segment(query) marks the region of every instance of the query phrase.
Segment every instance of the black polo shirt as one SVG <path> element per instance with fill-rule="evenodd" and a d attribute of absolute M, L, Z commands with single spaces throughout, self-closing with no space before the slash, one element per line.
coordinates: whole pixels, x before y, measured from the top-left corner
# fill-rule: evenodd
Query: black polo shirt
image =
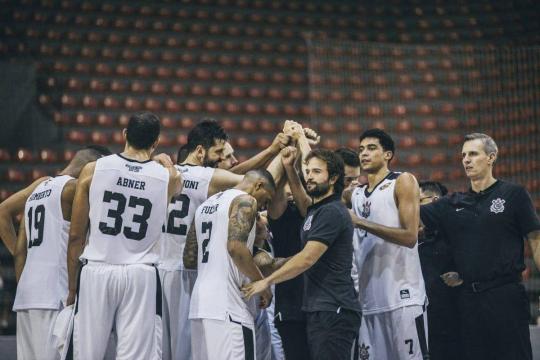
<path fill-rule="evenodd" d="M 455 193 L 430 204 L 422 206 L 420 212 L 422 221 L 427 228 L 440 231 L 449 242 L 457 271 L 466 282 L 485 281 L 511 275 L 518 275 L 525 269 L 524 258 L 524 237 L 533 230 L 540 230 L 540 222 L 528 193 L 522 186 L 499 180 L 483 191 L 476 193 L 471 190 L 464 193 Z"/>
<path fill-rule="evenodd" d="M 300 231 L 304 219 L 301 215 L 299 210 L 293 202 L 288 202 L 287 207 L 283 214 L 277 219 L 268 218 L 270 230 L 272 233 L 272 244 L 275 257 L 290 257 L 295 255 L 301 251 L 303 247 L 300 237 Z M 282 321 L 294 320 L 297 321 L 304 320 L 304 315 L 301 310 L 302 304 L 304 281 L 303 276 L 297 276 L 297 277 L 279 284 L 275 285 L 275 315 Z"/>
<path fill-rule="evenodd" d="M 342 202 L 340 195 L 333 195 L 309 207 L 301 232 L 301 240 L 304 245 L 309 241 L 317 241 L 329 246 L 326 251 L 312 267 L 305 272 L 305 289 L 302 310 L 307 312 L 322 311 L 337 311 L 341 308 L 360 312 L 361 310 L 355 291 L 351 274 L 353 246 L 352 242 L 353 232 L 353 225 L 348 210 Z"/>

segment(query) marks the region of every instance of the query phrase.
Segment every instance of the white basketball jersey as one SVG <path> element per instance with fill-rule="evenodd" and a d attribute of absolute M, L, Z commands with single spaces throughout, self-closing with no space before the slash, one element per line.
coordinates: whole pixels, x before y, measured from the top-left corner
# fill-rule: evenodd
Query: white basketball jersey
<path fill-rule="evenodd" d="M 58 176 L 44 181 L 38 185 L 26 201 L 24 213 L 27 244 L 27 255 L 25 265 L 17 289 L 13 310 L 40 309 L 52 309 L 57 310 L 62 308 L 62 302 L 66 299 L 68 291 L 67 266 L 67 247 L 70 222 L 64 220 L 61 202 L 62 191 L 66 183 L 73 178 L 69 176 Z"/>
<path fill-rule="evenodd" d="M 156 162 L 150 160 L 143 162 L 127 159 L 118 154 L 114 154 L 97 160 L 89 194 L 90 202 L 90 224 L 87 244 L 80 258 L 113 264 L 157 263 L 159 257 L 154 247 L 161 234 L 162 225 L 167 211 L 169 171 Z"/>
<path fill-rule="evenodd" d="M 355 243 L 355 257 L 358 271 L 360 292 L 359 296 L 363 314 L 372 314 L 384 312 L 411 305 L 425 305 L 426 296 L 418 252 L 417 245 L 412 249 L 386 241 L 364 230 L 355 229 L 354 239 Z M 356 215 L 372 222 L 390 227 L 400 227 L 399 215 L 394 195 L 396 181 L 400 173 L 391 173 L 378 184 L 372 192 L 368 194 L 367 185 L 357 188 L 352 195 L 352 201 L 353 209 Z"/>
<path fill-rule="evenodd" d="M 172 198 L 171 202 L 168 207 L 168 214 L 164 228 L 164 232 L 159 242 L 160 254 L 159 268 L 167 270 L 178 270 L 183 269 L 183 252 L 185 245 L 187 233 L 192 223 L 196 210 L 208 197 L 208 188 L 214 172 L 213 168 L 189 165 L 176 165 L 177 170 L 182 173 L 183 181 L 183 190 L 180 194 Z"/>
<path fill-rule="evenodd" d="M 198 246 L 198 275 L 192 295 L 189 319 L 206 319 L 225 320 L 230 316 L 235 321 L 253 324 L 256 309 L 252 301 L 245 301 L 240 290 L 243 285 L 250 282 L 249 278 L 240 272 L 234 263 L 227 250 L 229 215 L 229 210 L 231 203 L 236 197 L 246 193 L 236 189 L 231 189 L 212 196 L 197 209 L 195 217 L 195 222 Z M 250 232 L 246 246 L 252 251 L 255 237 L 255 223 Z"/>

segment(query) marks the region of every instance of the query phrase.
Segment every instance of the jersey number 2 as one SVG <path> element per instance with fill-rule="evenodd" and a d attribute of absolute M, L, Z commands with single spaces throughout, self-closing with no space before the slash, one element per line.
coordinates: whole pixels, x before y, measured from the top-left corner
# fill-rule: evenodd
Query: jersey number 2
<path fill-rule="evenodd" d="M 201 230 L 202 234 L 206 234 L 208 231 L 208 236 L 203 240 L 202 245 L 202 258 L 201 262 L 203 263 L 207 263 L 209 258 L 209 254 L 208 247 L 211 236 L 212 226 L 212 222 L 203 222 L 202 224 L 202 228 Z"/>
<path fill-rule="evenodd" d="M 186 236 L 187 232 L 187 224 L 182 224 L 182 220 L 179 225 L 175 227 L 175 220 L 185 218 L 188 214 L 189 210 L 190 200 L 188 196 L 184 194 L 180 194 L 172 198 L 171 204 L 178 202 L 182 203 L 180 209 L 176 209 L 172 210 L 169 214 L 166 228 L 166 232 L 170 234 Z"/>
<path fill-rule="evenodd" d="M 135 208 L 140 205 L 143 209 L 142 214 L 134 214 L 132 220 L 135 223 L 139 225 L 138 231 L 133 231 L 132 227 L 124 226 L 123 229 L 123 233 L 126 238 L 139 241 L 143 239 L 146 235 L 148 224 L 147 220 L 149 219 L 151 213 L 152 205 L 148 199 L 132 196 L 129 197 L 128 207 Z M 113 226 L 108 226 L 107 222 L 99 222 L 99 230 L 104 234 L 116 236 L 122 231 L 123 220 L 122 216 L 125 210 L 127 201 L 125 196 L 120 193 L 114 193 L 110 191 L 105 191 L 103 199 L 103 202 L 108 203 L 114 200 L 117 204 L 116 209 L 109 209 L 107 215 L 110 218 L 114 219 L 114 223 Z"/>
<path fill-rule="evenodd" d="M 29 242 L 28 244 L 28 248 L 35 247 L 33 246 L 38 246 L 42 243 L 43 239 L 44 226 L 45 216 L 45 209 L 44 205 L 38 205 L 35 209 L 31 207 L 27 213 L 29 234 L 28 235 Z M 32 238 L 33 229 L 36 229 L 37 234 L 36 238 Z"/>

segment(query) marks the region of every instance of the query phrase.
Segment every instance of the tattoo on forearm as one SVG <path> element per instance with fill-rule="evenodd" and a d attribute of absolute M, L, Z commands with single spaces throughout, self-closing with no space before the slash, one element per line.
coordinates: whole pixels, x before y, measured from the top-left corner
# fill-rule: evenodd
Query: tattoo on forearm
<path fill-rule="evenodd" d="M 255 221 L 257 211 L 256 210 L 256 203 L 252 197 L 241 196 L 233 201 L 232 208 L 229 219 L 228 236 L 228 241 L 239 241 L 243 243 L 247 243 L 249 235 Z"/>
<path fill-rule="evenodd" d="M 193 222 L 188 232 L 186 240 L 186 244 L 184 250 L 183 257 L 184 265 L 188 268 L 196 268 L 198 259 L 198 246 L 196 236 L 196 231 L 194 222 Z"/>

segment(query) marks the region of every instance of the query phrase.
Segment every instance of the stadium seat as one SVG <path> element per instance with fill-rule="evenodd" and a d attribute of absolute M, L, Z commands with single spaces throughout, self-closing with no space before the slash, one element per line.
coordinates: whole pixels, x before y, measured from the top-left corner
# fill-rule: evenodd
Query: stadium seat
<path fill-rule="evenodd" d="M 33 162 L 35 159 L 34 155 L 31 150 L 22 148 L 21 148 L 17 150 L 15 154 L 15 158 L 18 162 L 27 163 Z"/>

